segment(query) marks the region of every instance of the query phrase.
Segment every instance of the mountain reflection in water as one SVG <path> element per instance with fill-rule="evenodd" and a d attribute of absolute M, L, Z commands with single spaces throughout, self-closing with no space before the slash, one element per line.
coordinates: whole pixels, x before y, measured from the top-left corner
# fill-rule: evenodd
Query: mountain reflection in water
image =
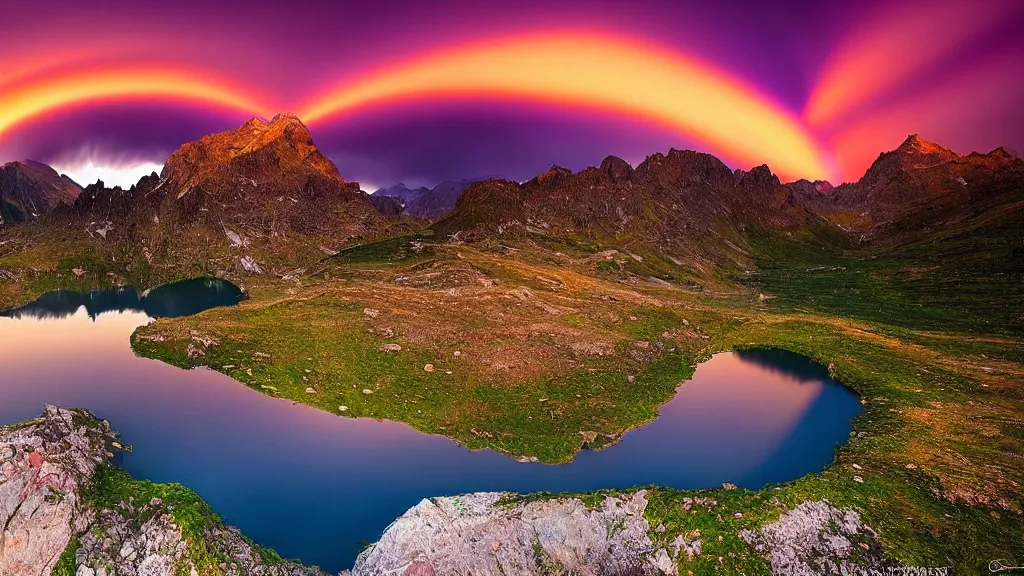
<path fill-rule="evenodd" d="M 244 299 L 243 291 L 230 282 L 213 278 L 197 278 L 163 285 L 139 294 L 134 288 L 128 287 L 83 292 L 64 290 L 48 292 L 29 304 L 13 309 L 0 312 L 0 316 L 16 318 L 26 317 L 59 319 L 68 317 L 84 307 L 88 316 L 94 320 L 102 313 L 135 311 L 142 312 L 151 318 L 170 318 L 192 315 L 213 307 L 234 305 Z"/>

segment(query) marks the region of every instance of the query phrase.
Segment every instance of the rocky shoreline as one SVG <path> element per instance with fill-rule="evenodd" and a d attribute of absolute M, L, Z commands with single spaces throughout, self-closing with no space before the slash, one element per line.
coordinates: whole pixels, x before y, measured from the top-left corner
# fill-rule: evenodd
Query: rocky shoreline
<path fill-rule="evenodd" d="M 111 450 L 115 437 L 108 424 L 83 411 L 72 411 L 49 406 L 41 417 L 13 426 L 0 429 L 0 523 L 4 527 L 0 539 L 0 573 L 49 576 L 74 534 L 86 530 L 92 523 L 94 513 L 81 503 L 81 492 L 100 466 L 113 457 Z"/>
<path fill-rule="evenodd" d="M 81 576 L 180 575 L 326 576 L 322 570 L 275 558 L 269 561 L 234 528 L 223 526 L 214 515 L 197 539 L 194 524 L 187 527 L 175 517 L 176 505 L 155 497 L 141 503 L 130 495 L 106 490 L 100 477 L 128 478 L 108 464 L 119 445 L 109 424 L 84 410 L 47 406 L 42 416 L 11 426 L 0 428 L 0 538 L 0 574 L 7 576 L 48 576 L 52 574 Z M 205 506 L 191 491 L 181 490 Z M 101 501 L 110 507 L 97 506 Z"/>
<path fill-rule="evenodd" d="M 109 462 L 121 446 L 109 424 L 84 410 L 48 406 L 40 417 L 0 429 L 0 572 L 5 576 L 175 576 L 180 575 L 327 576 L 321 569 L 289 561 L 245 538 L 237 528 L 225 526 L 198 496 L 183 486 L 134 480 Z M 660 576 L 680 574 L 679 564 L 702 556 L 701 530 L 667 532 L 663 524 L 652 529 L 644 515 L 649 502 L 646 489 L 612 495 L 587 503 L 578 498 L 527 496 L 496 492 L 424 499 L 389 526 L 378 542 L 360 553 L 353 569 L 341 572 L 341 576 L 423 576 L 457 574 L 492 574 L 515 575 L 555 574 Z M 826 574 L 844 570 L 895 566 L 882 553 L 873 530 L 862 523 L 857 511 L 836 508 L 825 501 L 806 502 L 756 531 L 744 530 L 740 536 L 770 563 L 773 574 Z M 685 498 L 684 506 L 718 505 L 714 500 Z"/>

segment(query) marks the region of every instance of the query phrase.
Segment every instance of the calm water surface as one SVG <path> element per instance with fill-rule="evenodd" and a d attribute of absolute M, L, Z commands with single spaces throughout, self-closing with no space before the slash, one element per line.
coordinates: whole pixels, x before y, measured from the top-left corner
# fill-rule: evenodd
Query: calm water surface
<path fill-rule="evenodd" d="M 861 411 L 855 394 L 831 381 L 825 368 L 800 355 L 775 350 L 720 353 L 698 367 L 693 378 L 682 384 L 654 422 L 625 434 L 621 442 L 602 451 L 583 451 L 568 465 L 523 464 L 489 451 L 469 452 L 443 437 L 425 435 L 401 423 L 345 418 L 260 394 L 219 373 L 203 369 L 187 371 L 133 355 L 128 342 L 131 331 L 155 317 L 189 315 L 207 307 L 236 304 L 242 296 L 237 288 L 222 281 L 196 280 L 139 294 L 131 289 L 80 294 L 60 291 L 0 318 L 0 424 L 14 423 L 40 414 L 44 403 L 85 407 L 111 422 L 135 451 L 121 455 L 121 464 L 137 478 L 184 483 L 202 495 L 225 520 L 281 554 L 334 571 L 350 566 L 363 543 L 375 541 L 392 520 L 424 497 L 476 491 L 577 491 L 655 484 L 684 488 L 711 487 L 728 481 L 751 489 L 821 469 L 850 432 L 850 419 Z"/>

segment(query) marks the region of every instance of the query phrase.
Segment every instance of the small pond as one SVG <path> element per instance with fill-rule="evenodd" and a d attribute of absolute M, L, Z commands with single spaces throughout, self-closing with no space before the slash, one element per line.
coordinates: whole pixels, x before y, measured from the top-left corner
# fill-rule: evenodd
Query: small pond
<path fill-rule="evenodd" d="M 727 482 L 750 488 L 793 479 L 826 466 L 851 429 L 850 420 L 861 411 L 856 394 L 831 380 L 826 369 L 803 356 L 778 350 L 724 352 L 699 365 L 692 379 L 681 384 L 655 421 L 625 434 L 620 442 L 601 451 L 581 451 L 570 465 L 523 464 L 491 451 L 471 452 L 442 437 L 426 435 L 398 422 L 346 418 L 259 394 L 224 375 L 205 369 L 186 371 L 132 354 L 129 334 L 154 318 L 192 314 L 210 307 L 236 304 L 243 296 L 238 288 L 222 280 L 200 279 L 158 288 L 143 294 L 127 289 L 86 293 L 56 292 L 0 317 L 0 424 L 14 423 L 40 414 L 44 403 L 85 407 L 111 422 L 135 451 L 120 456 L 120 463 L 137 478 L 183 483 L 200 493 L 223 518 L 259 542 L 289 556 L 334 572 L 351 565 L 362 545 L 375 540 L 392 520 L 424 497 L 476 491 L 580 491 L 654 484 L 686 488 L 711 487 Z"/>

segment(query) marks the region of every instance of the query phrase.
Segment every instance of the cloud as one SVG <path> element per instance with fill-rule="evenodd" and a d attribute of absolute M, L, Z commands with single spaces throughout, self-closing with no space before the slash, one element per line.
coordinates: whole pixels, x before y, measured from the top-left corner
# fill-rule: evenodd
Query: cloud
<path fill-rule="evenodd" d="M 58 172 L 67 175 L 73 180 L 83 186 L 94 183 L 98 180 L 102 180 L 106 187 L 112 187 L 119 186 L 126 189 L 137 183 L 141 178 L 155 172 L 160 174 L 163 164 L 147 163 L 120 166 L 98 165 L 89 160 L 76 164 L 55 164 L 51 166 Z"/>

